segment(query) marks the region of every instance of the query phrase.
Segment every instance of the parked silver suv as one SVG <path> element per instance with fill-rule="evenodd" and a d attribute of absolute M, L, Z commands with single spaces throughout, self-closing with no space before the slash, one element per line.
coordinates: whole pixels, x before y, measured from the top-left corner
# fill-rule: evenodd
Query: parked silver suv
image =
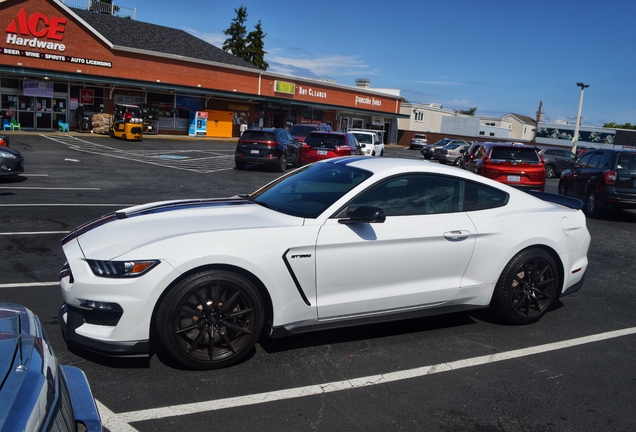
<path fill-rule="evenodd" d="M 546 173 L 546 177 L 549 178 L 558 177 L 563 171 L 567 169 L 569 165 L 575 162 L 576 157 L 568 148 L 548 147 L 544 147 L 538 150 L 538 153 L 544 162 Z"/>

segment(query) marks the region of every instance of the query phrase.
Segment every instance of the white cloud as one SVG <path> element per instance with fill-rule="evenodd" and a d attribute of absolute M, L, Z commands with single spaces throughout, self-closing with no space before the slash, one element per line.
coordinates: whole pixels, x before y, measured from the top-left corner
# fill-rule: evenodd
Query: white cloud
<path fill-rule="evenodd" d="M 186 32 L 191 34 L 196 37 L 205 41 L 219 48 L 221 48 L 227 37 L 224 33 L 220 32 L 221 33 L 208 33 L 200 32 L 194 29 L 185 27 L 181 28 Z"/>
<path fill-rule="evenodd" d="M 367 74 L 371 73 L 367 64 L 363 61 L 356 57 L 346 56 L 331 56 L 319 58 L 297 58 L 287 57 L 280 55 L 268 55 L 265 60 L 271 63 L 277 63 L 281 68 L 286 66 L 290 69 L 302 69 L 307 70 L 316 75 L 321 77 L 330 76 L 359 75 L 362 73 Z"/>

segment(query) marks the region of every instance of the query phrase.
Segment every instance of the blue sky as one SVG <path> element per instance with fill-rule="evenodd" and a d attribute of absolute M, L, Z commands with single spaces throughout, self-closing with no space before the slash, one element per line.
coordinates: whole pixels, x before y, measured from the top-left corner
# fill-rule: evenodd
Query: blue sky
<path fill-rule="evenodd" d="M 636 57 L 633 50 L 636 42 L 636 2 L 632 0 L 515 0 L 459 0 L 451 1 L 395 0 L 389 1 L 367 0 L 294 2 L 275 0 L 218 1 L 114 0 L 117 6 L 135 8 L 137 20 L 184 30 L 219 47 L 226 38 L 222 31 L 229 27 L 239 6 L 245 6 L 248 14 L 246 26 L 249 33 L 260 20 L 266 36 L 264 42 L 269 70 L 301 77 L 334 79 L 339 84 L 355 86 L 355 78 L 370 78 L 372 88 L 399 88 L 404 98 L 413 103 L 438 103 L 449 109 L 477 108 L 476 115 L 497 117 L 511 112 L 534 117 L 542 101 L 545 121 L 557 123 L 575 123 L 580 95 L 576 82 L 590 84 L 584 95 L 582 125 L 601 126 L 606 122 L 636 124 Z"/>

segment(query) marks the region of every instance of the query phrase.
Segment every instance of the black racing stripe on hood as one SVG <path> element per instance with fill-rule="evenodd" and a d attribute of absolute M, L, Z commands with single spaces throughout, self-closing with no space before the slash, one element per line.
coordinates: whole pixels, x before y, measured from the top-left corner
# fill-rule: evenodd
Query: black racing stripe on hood
<path fill-rule="evenodd" d="M 131 217 L 146 215 L 171 211 L 205 207 L 210 207 L 234 205 L 254 204 L 252 202 L 242 198 L 224 198 L 220 199 L 202 199 L 178 201 L 165 203 L 131 212 L 119 211 L 115 213 L 116 219 L 123 219 Z"/>
<path fill-rule="evenodd" d="M 62 239 L 62 245 L 98 227 L 114 221 L 118 219 L 123 219 L 151 214 L 159 213 L 178 210 L 207 207 L 255 204 L 243 198 L 238 197 L 236 198 L 205 199 L 174 201 L 160 204 L 135 211 L 127 212 L 124 210 L 108 214 L 80 226 L 71 232 Z"/>

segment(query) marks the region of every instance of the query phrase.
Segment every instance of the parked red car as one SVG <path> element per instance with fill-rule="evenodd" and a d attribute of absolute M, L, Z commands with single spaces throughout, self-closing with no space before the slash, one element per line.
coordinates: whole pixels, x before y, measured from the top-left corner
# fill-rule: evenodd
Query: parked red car
<path fill-rule="evenodd" d="M 480 143 L 472 159 L 466 161 L 464 168 L 481 175 L 518 188 L 532 190 L 544 191 L 546 177 L 545 166 L 534 147 L 519 144 L 507 143 Z"/>
<path fill-rule="evenodd" d="M 330 158 L 353 155 L 363 155 L 360 144 L 352 133 L 338 132 L 322 132 L 314 131 L 309 134 L 303 143 L 300 144 L 300 164 L 306 164 Z"/>

